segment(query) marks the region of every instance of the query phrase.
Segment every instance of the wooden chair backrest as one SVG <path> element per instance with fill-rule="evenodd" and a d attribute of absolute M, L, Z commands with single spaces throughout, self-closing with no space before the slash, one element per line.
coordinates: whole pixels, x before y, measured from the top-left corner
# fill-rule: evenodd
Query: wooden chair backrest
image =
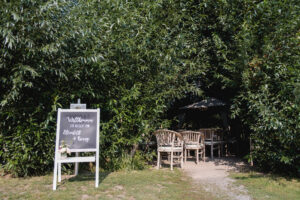
<path fill-rule="evenodd" d="M 223 140 L 223 132 L 222 134 L 221 129 L 213 128 L 209 129 L 211 128 L 206 128 L 208 129 L 200 129 L 199 131 L 204 133 L 205 137 L 205 140 Z"/>
<path fill-rule="evenodd" d="M 177 132 L 166 129 L 160 129 L 156 131 L 155 130 L 154 134 L 156 137 L 157 141 L 157 145 L 158 147 L 163 146 L 170 146 L 174 147 L 174 146 L 178 147 L 182 147 L 183 145 L 183 140 L 182 136 L 178 133 Z"/>
<path fill-rule="evenodd" d="M 205 148 L 205 134 L 203 132 L 199 132 L 201 133 L 200 138 L 200 144 L 202 144 Z"/>
<path fill-rule="evenodd" d="M 199 144 L 200 142 L 201 135 L 205 135 L 203 133 L 194 131 L 184 131 L 180 133 L 182 134 L 182 135 L 185 143 L 188 144 Z"/>

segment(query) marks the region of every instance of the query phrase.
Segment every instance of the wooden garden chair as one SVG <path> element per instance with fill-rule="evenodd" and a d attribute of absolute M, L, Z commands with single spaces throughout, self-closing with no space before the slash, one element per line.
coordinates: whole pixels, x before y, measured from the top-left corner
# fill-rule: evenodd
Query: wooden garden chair
<path fill-rule="evenodd" d="M 157 169 L 161 168 L 162 153 L 165 152 L 169 154 L 170 154 L 170 166 L 173 171 L 173 167 L 174 159 L 178 159 L 178 162 L 180 159 L 180 165 L 182 169 L 183 163 L 183 139 L 181 135 L 182 134 L 177 133 L 177 132 L 165 129 L 160 129 L 154 132 L 157 140 Z"/>
<path fill-rule="evenodd" d="M 223 135 L 220 129 L 200 129 L 201 132 L 204 132 L 205 136 L 205 145 L 210 146 L 211 155 L 211 159 L 214 159 L 214 150 L 218 150 L 218 157 L 220 158 L 223 150 L 223 146 L 224 142 L 223 139 Z"/>
<path fill-rule="evenodd" d="M 196 161 L 197 165 L 199 162 L 199 154 L 202 158 L 204 162 L 205 160 L 205 152 L 204 133 L 195 131 L 184 131 L 179 133 L 183 134 L 182 135 L 184 140 L 184 151 L 185 163 L 186 161 L 190 151 L 192 150 L 195 151 Z"/>

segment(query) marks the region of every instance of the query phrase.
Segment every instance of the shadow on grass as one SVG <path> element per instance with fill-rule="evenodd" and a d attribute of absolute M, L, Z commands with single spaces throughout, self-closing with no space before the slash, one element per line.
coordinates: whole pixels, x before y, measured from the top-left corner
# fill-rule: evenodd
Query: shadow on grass
<path fill-rule="evenodd" d="M 79 175 L 72 177 L 67 180 L 70 182 L 75 182 L 90 181 L 95 180 L 95 173 L 85 172 Z M 99 186 L 103 180 L 111 173 L 109 172 L 102 172 L 100 173 L 99 174 Z"/>
<path fill-rule="evenodd" d="M 62 180 L 62 182 L 57 185 L 57 188 L 59 188 L 63 186 L 69 182 L 82 182 L 95 181 L 95 173 L 87 172 L 82 172 L 78 174 L 80 175 L 69 177 L 71 178 L 66 178 Z M 109 172 L 103 172 L 99 173 L 99 185 L 101 185 L 101 184 L 106 177 L 111 173 Z"/>
<path fill-rule="evenodd" d="M 264 176 L 265 175 L 257 174 L 252 174 L 248 176 L 236 177 L 233 178 L 239 180 L 256 179 L 263 178 Z"/>
<path fill-rule="evenodd" d="M 213 161 L 216 166 L 221 165 L 226 165 L 233 168 L 229 171 L 245 173 L 249 173 L 248 176 L 242 177 L 235 177 L 235 179 L 244 179 L 242 180 L 250 179 L 267 178 L 274 181 L 278 182 L 281 180 L 279 179 L 284 179 L 288 181 L 295 181 L 299 183 L 300 181 L 299 177 L 286 174 L 282 174 L 273 172 L 267 172 L 263 171 L 256 167 L 251 166 L 246 162 L 239 158 L 234 156 L 227 156 L 229 157 L 224 157 L 212 159 L 208 158 L 207 160 L 209 161 Z"/>
<path fill-rule="evenodd" d="M 286 181 L 295 181 L 298 183 L 300 183 L 300 179 L 296 177 L 293 177 L 284 175 L 268 173 L 264 173 L 256 170 L 252 170 L 251 172 L 248 172 L 247 176 L 237 176 L 233 177 L 234 179 L 241 180 L 252 180 L 257 179 L 257 180 L 261 179 L 263 180 L 265 178 L 278 183 L 279 185 L 283 186 L 287 185 L 281 181 L 283 180 Z"/>
<path fill-rule="evenodd" d="M 225 165 L 233 168 L 233 169 L 229 171 L 247 172 L 249 172 L 253 170 L 253 166 L 252 168 L 248 163 L 245 162 L 241 159 L 235 156 L 227 156 L 229 157 L 224 157 L 212 159 L 208 158 L 205 160 L 209 161 L 213 161 L 216 166 L 223 165 Z"/>

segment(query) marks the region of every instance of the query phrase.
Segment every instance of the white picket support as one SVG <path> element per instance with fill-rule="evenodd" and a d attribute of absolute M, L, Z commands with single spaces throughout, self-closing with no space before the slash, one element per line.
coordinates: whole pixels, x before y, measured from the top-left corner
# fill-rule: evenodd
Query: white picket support
<path fill-rule="evenodd" d="M 75 170 L 74 170 L 75 172 L 75 176 L 79 175 L 78 174 L 79 167 L 79 163 L 77 161 L 75 164 Z M 79 152 L 77 152 L 75 153 L 76 157 L 79 157 Z"/>
<path fill-rule="evenodd" d="M 60 118 L 61 114 L 60 116 L 61 109 L 59 107 L 57 117 L 57 126 L 56 137 L 55 154 L 54 168 L 53 183 L 53 190 L 56 190 L 57 183 L 58 165 L 57 161 L 58 159 L 58 152 L 59 136 L 59 128 L 57 127 L 60 127 Z"/>
<path fill-rule="evenodd" d="M 97 128 L 97 133 L 96 137 L 97 141 L 96 146 L 97 151 L 96 152 L 96 176 L 95 187 L 98 188 L 99 180 L 99 145 L 100 133 L 99 131 L 100 127 Z M 97 121 L 97 125 L 101 126 L 100 125 L 100 110 L 98 107 L 97 112 L 97 116 L 98 114 Z"/>

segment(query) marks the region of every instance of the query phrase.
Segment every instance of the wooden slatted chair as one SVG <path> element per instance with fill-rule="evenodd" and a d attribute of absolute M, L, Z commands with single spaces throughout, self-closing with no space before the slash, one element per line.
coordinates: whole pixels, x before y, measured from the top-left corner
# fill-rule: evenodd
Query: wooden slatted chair
<path fill-rule="evenodd" d="M 182 169 L 183 163 L 183 139 L 181 135 L 182 134 L 177 133 L 177 132 L 165 129 L 160 129 L 156 131 L 154 133 L 155 137 L 156 135 L 157 143 L 157 154 L 158 152 L 157 159 L 157 168 L 158 170 L 161 166 L 161 162 L 162 158 L 161 153 L 165 152 L 170 154 L 170 160 L 171 164 L 170 165 L 172 171 L 173 169 L 173 164 L 174 159 L 180 160 L 180 165 Z"/>
<path fill-rule="evenodd" d="M 205 160 L 205 148 L 204 137 L 204 133 L 195 131 L 184 131 L 179 133 L 183 134 L 182 135 L 184 140 L 184 152 L 185 162 L 186 162 L 188 155 L 191 150 L 195 151 L 196 161 L 197 165 L 199 162 L 199 154 L 202 158 L 204 162 Z"/>
<path fill-rule="evenodd" d="M 214 150 L 218 150 L 218 153 L 219 159 L 223 150 L 223 146 L 224 142 L 223 139 L 223 135 L 220 129 L 216 129 L 212 128 L 213 129 L 200 129 L 201 132 L 204 132 L 205 136 L 205 145 L 210 146 L 211 148 L 211 158 L 214 159 Z"/>

